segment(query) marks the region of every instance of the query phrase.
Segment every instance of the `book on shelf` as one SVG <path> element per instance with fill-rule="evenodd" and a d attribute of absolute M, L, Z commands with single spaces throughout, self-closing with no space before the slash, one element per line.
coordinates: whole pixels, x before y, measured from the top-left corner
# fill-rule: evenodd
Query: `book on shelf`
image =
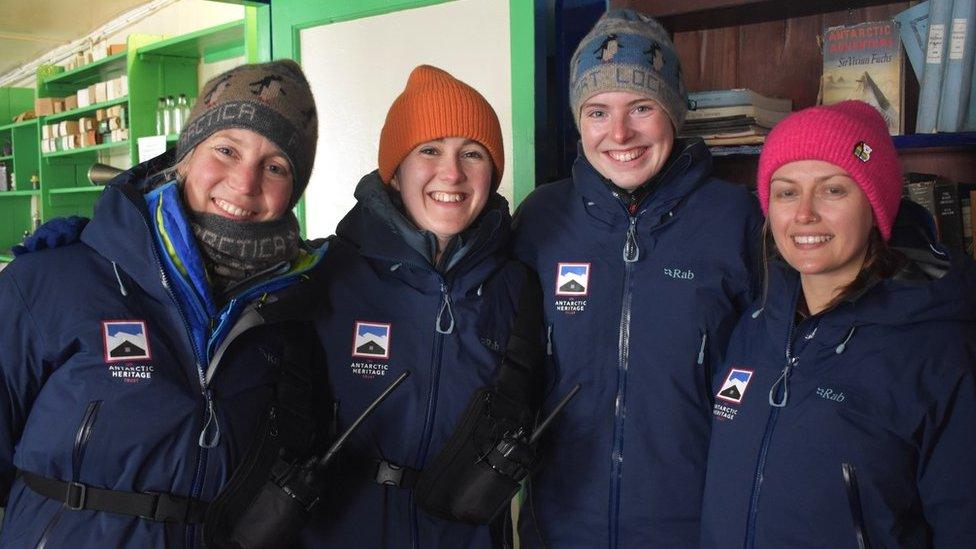
<path fill-rule="evenodd" d="M 962 216 L 964 249 L 972 255 L 976 256 L 976 252 L 973 247 L 974 241 L 974 230 L 972 216 L 972 207 L 973 197 L 976 196 L 976 183 L 965 183 L 961 182 L 957 184 L 957 194 L 960 205 L 960 211 Z"/>
<path fill-rule="evenodd" d="M 934 187 L 938 176 L 931 174 L 908 172 L 903 175 L 904 180 L 903 195 L 918 204 L 926 208 L 929 212 L 933 219 L 937 219 L 937 215 L 934 196 Z"/>
<path fill-rule="evenodd" d="M 735 116 L 750 117 L 754 119 L 756 124 L 770 128 L 791 113 L 788 111 L 778 111 L 765 109 L 751 105 L 745 105 L 741 106 L 717 107 L 689 111 L 686 117 L 686 123 L 726 118 Z"/>
<path fill-rule="evenodd" d="M 737 115 L 735 116 L 721 117 L 709 119 L 687 120 L 682 127 L 682 132 L 689 131 L 697 131 L 717 129 L 730 129 L 735 130 L 752 125 L 759 125 L 754 117 L 743 115 Z"/>
<path fill-rule="evenodd" d="M 946 52 L 948 44 L 947 28 L 951 14 L 953 0 L 930 0 L 929 21 L 926 43 L 925 65 L 919 94 L 918 109 L 916 124 L 916 133 L 933 133 L 937 130 L 939 105 L 944 73 Z"/>
<path fill-rule="evenodd" d="M 963 131 L 976 131 L 976 84 L 972 80 L 970 83 L 970 90 L 969 101 L 966 118 L 963 124 Z M 974 55 L 974 65 L 972 75 L 976 77 L 976 55 Z"/>
<path fill-rule="evenodd" d="M 918 82 L 922 82 L 925 60 L 925 56 L 930 0 L 926 0 L 897 14 L 894 19 L 899 25 L 900 36 L 908 59 Z"/>
<path fill-rule="evenodd" d="M 748 88 L 735 88 L 737 89 L 714 90 L 695 92 L 689 92 L 688 97 L 691 111 L 700 109 L 720 107 L 741 106 L 753 106 L 772 111 L 784 111 L 789 112 L 792 108 L 792 99 L 766 97 Z"/>
<path fill-rule="evenodd" d="M 957 184 L 944 178 L 938 178 L 933 188 L 933 194 L 936 210 L 936 219 L 942 244 L 949 248 L 960 251 L 965 251 L 963 236 L 963 224 Z"/>
<path fill-rule="evenodd" d="M 976 55 L 976 45 L 973 34 L 976 23 L 976 0 L 955 0 L 952 8 L 949 26 L 947 30 L 949 44 L 946 51 L 945 72 L 942 85 L 938 116 L 937 132 L 957 132 L 962 130 L 967 118 L 973 71 L 974 55 Z"/>
<path fill-rule="evenodd" d="M 971 215 L 970 220 L 971 232 L 969 233 L 970 237 L 970 247 L 972 251 L 972 256 L 976 259 L 976 222 L 973 222 Z M 969 190 L 970 204 L 976 204 L 976 188 Z"/>
<path fill-rule="evenodd" d="M 712 129 L 706 128 L 698 130 L 692 129 L 682 129 L 681 136 L 696 136 L 706 140 L 706 142 L 711 139 L 756 136 L 767 136 L 770 129 L 753 124 L 747 125 Z"/>
<path fill-rule="evenodd" d="M 821 93 L 822 103 L 828 105 L 851 99 L 864 101 L 877 109 L 887 123 L 890 135 L 902 134 L 903 118 L 904 57 L 897 33 L 897 22 L 890 20 L 829 27 L 824 30 L 823 53 L 823 74 L 821 82 Z"/>
<path fill-rule="evenodd" d="M 725 136 L 718 136 L 705 139 L 706 145 L 711 146 L 746 145 L 760 145 L 764 143 L 766 135 L 748 135 L 746 136 L 731 137 Z"/>
<path fill-rule="evenodd" d="M 709 149 L 713 157 L 725 156 L 742 155 L 756 156 L 760 154 L 762 149 L 762 145 L 727 145 L 723 146 L 711 146 Z"/>

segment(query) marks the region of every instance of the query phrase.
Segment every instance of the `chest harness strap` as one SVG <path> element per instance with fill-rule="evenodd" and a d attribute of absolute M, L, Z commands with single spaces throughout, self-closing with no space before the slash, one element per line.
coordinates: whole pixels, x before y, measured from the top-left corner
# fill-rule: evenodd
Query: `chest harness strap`
<path fill-rule="evenodd" d="M 70 510 L 83 510 L 102 511 L 139 517 L 158 522 L 172 522 L 194 524 L 202 523 L 208 503 L 166 493 L 118 491 L 93 487 L 77 482 L 67 482 L 38 475 L 21 469 L 19 474 L 29 488 L 36 493 L 49 499 L 62 502 Z"/>

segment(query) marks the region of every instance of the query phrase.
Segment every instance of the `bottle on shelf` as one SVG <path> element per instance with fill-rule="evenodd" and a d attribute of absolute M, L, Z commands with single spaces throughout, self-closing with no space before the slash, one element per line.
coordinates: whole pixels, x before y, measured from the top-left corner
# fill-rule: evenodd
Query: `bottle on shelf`
<path fill-rule="evenodd" d="M 32 212 L 32 231 L 36 231 L 41 225 L 41 219 L 39 214 L 36 210 Z"/>
<path fill-rule="evenodd" d="M 166 136 L 177 132 L 177 111 L 174 96 L 170 95 L 166 97 L 166 103 L 165 101 L 166 109 L 167 127 Z"/>
<path fill-rule="evenodd" d="M 29 181 L 30 181 L 32 191 L 33 190 L 38 190 L 39 188 L 39 177 L 37 173 L 33 173 L 30 177 Z"/>
<path fill-rule="evenodd" d="M 166 115 L 166 101 L 164 97 L 159 97 L 157 104 L 156 115 L 156 135 L 166 135 L 167 116 Z"/>
<path fill-rule="evenodd" d="M 188 119 L 190 110 L 189 103 L 185 94 L 181 93 L 177 99 L 176 108 L 178 124 L 173 133 L 180 133 L 182 130 L 187 119 Z"/>

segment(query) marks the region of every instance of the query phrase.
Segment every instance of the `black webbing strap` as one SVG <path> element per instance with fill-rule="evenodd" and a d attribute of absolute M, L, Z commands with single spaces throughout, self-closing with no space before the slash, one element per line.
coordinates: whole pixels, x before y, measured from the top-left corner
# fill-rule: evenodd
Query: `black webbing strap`
<path fill-rule="evenodd" d="M 158 522 L 173 522 L 193 524 L 202 523 L 207 507 L 207 503 L 165 493 L 145 493 L 118 491 L 92 487 L 78 482 L 67 482 L 42 476 L 20 469 L 19 474 L 30 489 L 46 498 L 63 502 L 68 509 L 101 511 L 134 516 Z"/>
<path fill-rule="evenodd" d="M 502 392 L 520 402 L 535 406 L 541 398 L 541 371 L 545 354 L 542 338 L 543 315 L 542 292 L 538 279 L 534 271 L 525 266 L 525 276 L 519 297 L 518 306 L 507 342 L 496 385 Z"/>

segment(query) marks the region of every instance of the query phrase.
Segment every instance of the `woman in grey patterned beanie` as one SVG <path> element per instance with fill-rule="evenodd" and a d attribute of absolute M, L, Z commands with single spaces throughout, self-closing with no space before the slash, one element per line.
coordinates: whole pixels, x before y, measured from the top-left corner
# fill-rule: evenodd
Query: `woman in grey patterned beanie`
<path fill-rule="evenodd" d="M 301 322 L 310 303 L 306 273 L 320 261 L 324 251 L 305 248 L 292 209 L 308 182 L 317 140 L 317 117 L 311 91 L 298 65 L 288 60 L 236 67 L 205 84 L 176 150 L 133 167 L 108 184 L 78 242 L 21 255 L 0 273 L 0 347 L 0 473 L 0 502 L 7 507 L 0 547 L 29 545 L 96 547 L 200 545 L 204 513 L 245 457 L 253 435 L 271 408 L 280 420 L 326 417 L 309 394 L 279 400 L 281 371 L 300 379 L 306 393 L 326 394 L 311 382 L 314 341 Z M 307 455 L 314 441 L 293 422 L 275 438 L 298 456 Z"/>

